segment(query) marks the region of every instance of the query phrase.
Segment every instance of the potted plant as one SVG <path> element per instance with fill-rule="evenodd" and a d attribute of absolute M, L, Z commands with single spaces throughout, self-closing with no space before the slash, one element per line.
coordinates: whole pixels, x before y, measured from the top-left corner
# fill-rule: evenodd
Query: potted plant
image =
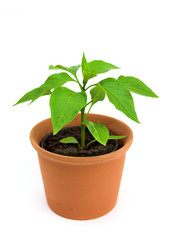
<path fill-rule="evenodd" d="M 59 65 L 54 66 L 50 65 L 48 69 L 62 70 L 62 72 L 53 74 L 39 87 L 25 94 L 15 105 L 28 101 L 33 102 L 40 97 L 46 95 L 50 95 L 51 118 L 44 120 L 32 128 L 30 135 L 30 139 L 33 146 L 37 150 L 48 205 L 56 213 L 67 218 L 76 219 L 90 219 L 99 217 L 110 211 L 116 204 L 123 168 L 126 152 L 129 148 L 132 142 L 133 134 L 130 128 L 124 123 L 114 118 L 102 115 L 94 114 L 89 113 L 94 104 L 105 99 L 105 95 L 113 105 L 131 119 L 139 123 L 131 93 L 132 92 L 145 96 L 157 98 L 158 96 L 140 80 L 134 77 L 128 76 L 120 76 L 116 79 L 112 77 L 104 79 L 96 83 L 89 84 L 95 76 L 113 69 L 118 69 L 118 67 L 106 62 L 99 60 L 87 62 L 84 53 L 81 65 L 66 67 Z M 76 92 L 62 86 L 69 81 L 79 85 L 80 91 Z M 78 80 L 77 71 L 81 66 L 83 79 L 82 83 Z M 90 90 L 91 99 L 88 102 L 86 92 Z M 86 107 L 88 107 L 88 111 L 86 113 Z"/>

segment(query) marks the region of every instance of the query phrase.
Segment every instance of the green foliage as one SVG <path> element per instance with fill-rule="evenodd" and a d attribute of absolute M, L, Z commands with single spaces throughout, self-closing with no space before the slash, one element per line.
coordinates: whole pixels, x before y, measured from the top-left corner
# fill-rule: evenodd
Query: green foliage
<path fill-rule="evenodd" d="M 82 68 L 83 82 L 85 86 L 87 82 L 87 81 L 92 78 L 96 76 L 98 74 L 93 73 L 90 69 L 89 64 L 88 64 L 84 53 L 83 52 L 82 64 Z"/>
<path fill-rule="evenodd" d="M 136 122 L 140 123 L 139 122 L 135 109 L 133 99 L 131 94 L 129 90 L 118 82 L 116 79 L 112 78 L 108 78 L 101 81 L 100 84 L 104 89 L 107 95 L 109 100 L 117 109 L 121 111 L 127 116 Z"/>
<path fill-rule="evenodd" d="M 78 145 L 80 149 L 80 145 L 78 141 L 75 137 L 66 137 L 68 138 L 64 138 L 59 141 L 62 143 L 71 143 L 78 144 Z"/>
<path fill-rule="evenodd" d="M 112 140 L 125 138 L 127 136 L 121 136 L 109 135 L 109 136 L 108 140 Z M 98 140 L 95 139 L 86 144 L 86 148 L 87 147 L 92 143 Z"/>
<path fill-rule="evenodd" d="M 50 100 L 51 117 L 53 126 L 53 133 L 55 134 L 68 123 L 74 119 L 81 110 L 81 143 L 73 136 L 60 140 L 61 143 L 73 143 L 78 144 L 80 149 L 85 148 L 85 126 L 86 126 L 95 139 L 88 143 L 87 143 L 86 147 L 95 141 L 97 141 L 105 146 L 108 140 L 124 138 L 126 136 L 117 136 L 109 135 L 109 131 L 104 124 L 96 123 L 87 120 L 88 115 L 93 105 L 100 101 L 104 100 L 106 95 L 111 103 L 120 111 L 124 113 L 128 117 L 136 122 L 139 122 L 135 109 L 133 98 L 131 92 L 149 97 L 157 98 L 158 96 L 145 84 L 137 78 L 130 76 L 119 76 L 118 79 L 112 78 L 104 79 L 97 83 L 87 86 L 89 80 L 95 77 L 99 74 L 105 73 L 111 70 L 120 69 L 113 64 L 98 60 L 88 62 L 84 53 L 83 55 L 81 65 L 77 65 L 69 67 L 65 67 L 61 65 L 55 65 L 57 66 L 50 65 L 49 69 L 64 71 L 65 72 L 56 73 L 49 76 L 45 82 L 41 86 L 30 91 L 23 96 L 15 105 L 28 101 L 33 102 L 41 96 L 51 95 Z M 80 88 L 80 92 L 75 92 L 62 86 L 69 81 L 76 83 Z M 80 66 L 82 70 L 83 82 L 81 83 L 77 77 L 77 72 Z M 86 91 L 91 87 L 90 94 L 91 98 L 89 102 L 87 102 L 87 98 Z M 90 103 L 90 106 L 85 117 L 85 109 Z M 68 75 L 72 73 L 72 77 Z"/>
<path fill-rule="evenodd" d="M 83 54 L 82 63 L 82 70 L 83 78 L 83 82 L 86 84 L 88 80 L 98 75 L 99 74 L 107 72 L 112 69 L 119 69 L 119 68 L 109 63 L 105 62 L 101 60 L 95 60 L 88 63 L 85 57 L 85 54 Z"/>
<path fill-rule="evenodd" d="M 100 84 L 98 84 L 93 88 L 92 88 L 90 92 L 92 101 L 92 104 L 94 104 L 99 101 L 103 101 L 105 97 L 105 92 L 103 88 L 102 88 Z"/>
<path fill-rule="evenodd" d="M 31 91 L 27 93 L 15 104 L 13 105 L 16 105 L 24 102 L 31 101 L 31 103 L 33 102 L 40 97 L 46 95 L 50 95 L 51 93 L 50 89 L 51 90 L 60 87 L 66 83 L 66 82 L 71 81 L 75 81 L 66 73 L 59 73 L 57 74 L 53 74 L 47 78 L 47 79 L 44 84 L 43 84 L 39 87 L 34 89 Z"/>
<path fill-rule="evenodd" d="M 127 137 L 125 136 L 121 136 L 109 135 L 109 140 L 116 139 L 121 139 Z"/>
<path fill-rule="evenodd" d="M 74 66 L 70 67 L 64 67 L 61 65 L 57 65 L 55 66 L 51 65 L 50 64 L 49 69 L 58 70 L 63 70 L 68 72 L 74 75 L 75 78 L 76 76 L 77 70 L 79 69 L 81 65 Z"/>
<path fill-rule="evenodd" d="M 106 145 L 107 142 L 109 137 L 109 131 L 105 125 L 104 124 L 96 123 L 89 121 L 85 121 L 85 123 L 88 129 L 95 139 L 99 142 L 104 145 Z"/>
<path fill-rule="evenodd" d="M 137 78 L 129 76 L 127 77 L 123 76 L 119 76 L 118 81 L 119 83 L 130 91 L 135 93 L 138 94 L 145 96 L 156 98 L 158 98 L 158 96 L 147 86 L 140 80 Z"/>
<path fill-rule="evenodd" d="M 51 116 L 53 127 L 53 134 L 55 134 L 65 125 L 74 119 L 77 115 L 80 110 L 85 106 L 87 99 L 86 93 L 84 92 L 75 92 L 65 87 L 60 87 L 55 89 L 51 95 L 50 100 Z"/>
<path fill-rule="evenodd" d="M 101 60 L 95 60 L 88 63 L 89 67 L 89 69 L 90 69 L 92 73 L 93 71 L 96 75 L 99 74 L 107 72 L 110 70 L 115 69 L 119 69 L 119 67 L 117 67 L 109 63 L 105 62 Z"/>

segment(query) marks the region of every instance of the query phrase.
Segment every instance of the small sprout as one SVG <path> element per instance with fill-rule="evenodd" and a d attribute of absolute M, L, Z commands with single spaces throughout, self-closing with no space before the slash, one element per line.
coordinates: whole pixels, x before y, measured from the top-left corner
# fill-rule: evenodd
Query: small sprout
<path fill-rule="evenodd" d="M 80 144 L 76 138 L 74 137 L 68 137 L 61 139 L 60 142 L 63 143 L 67 144 L 70 143 L 78 144 L 79 150 L 80 148 Z"/>
<path fill-rule="evenodd" d="M 109 136 L 108 140 L 121 139 L 127 137 L 125 136 L 121 136 L 109 135 Z M 86 148 L 87 147 L 92 143 L 98 140 L 95 139 L 86 144 Z"/>

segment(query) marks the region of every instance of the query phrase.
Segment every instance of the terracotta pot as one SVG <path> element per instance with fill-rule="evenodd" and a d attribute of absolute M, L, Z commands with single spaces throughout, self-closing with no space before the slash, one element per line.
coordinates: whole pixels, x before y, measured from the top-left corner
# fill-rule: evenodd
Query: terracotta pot
<path fill-rule="evenodd" d="M 126 135 L 127 137 L 118 141 L 122 147 L 116 151 L 104 155 L 88 157 L 77 157 L 65 156 L 49 152 L 39 146 L 43 137 L 52 131 L 52 124 L 50 118 L 38 123 L 32 130 L 30 134 L 30 139 L 33 147 L 37 150 L 41 172 L 43 180 L 47 201 L 50 208 L 56 213 L 66 218 L 83 220 L 97 218 L 107 213 L 116 205 L 124 163 L 126 151 L 128 150 L 132 142 L 133 134 L 130 128 L 122 122 L 114 118 L 102 115 L 94 114 L 89 114 L 88 120 L 104 124 L 108 127 L 109 131 L 117 135 Z M 74 120 L 64 127 L 79 126 L 81 117 L 79 113 Z"/>

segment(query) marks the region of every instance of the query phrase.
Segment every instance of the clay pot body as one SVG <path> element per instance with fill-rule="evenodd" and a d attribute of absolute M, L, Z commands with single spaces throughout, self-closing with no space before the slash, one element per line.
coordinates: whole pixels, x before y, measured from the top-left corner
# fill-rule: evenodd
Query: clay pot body
<path fill-rule="evenodd" d="M 116 204 L 119 190 L 126 152 L 132 143 L 133 135 L 132 131 L 127 125 L 120 121 L 111 117 L 95 114 L 89 114 L 87 120 L 98 122 L 107 126 L 110 132 L 116 135 L 126 135 L 127 137 L 118 141 L 122 147 L 116 151 L 104 155 L 88 157 L 77 157 L 65 156 L 49 152 L 40 147 L 40 142 L 48 133 L 52 131 L 52 124 L 50 118 L 38 123 L 32 130 L 30 134 L 30 139 L 33 146 L 36 150 L 38 154 L 39 162 L 42 176 L 48 205 L 54 212 L 66 218 L 83 220 L 97 218 L 109 212 Z M 79 126 L 81 122 L 81 116 L 79 113 L 74 120 L 64 127 Z"/>

